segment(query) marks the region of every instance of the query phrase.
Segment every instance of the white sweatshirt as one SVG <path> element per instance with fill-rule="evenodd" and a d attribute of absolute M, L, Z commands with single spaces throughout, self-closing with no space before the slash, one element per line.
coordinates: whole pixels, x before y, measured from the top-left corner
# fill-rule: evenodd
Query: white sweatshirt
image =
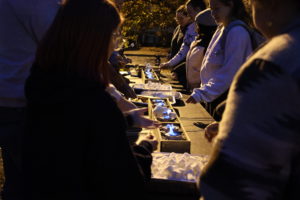
<path fill-rule="evenodd" d="M 200 72 L 201 66 L 204 56 L 204 52 L 205 48 L 196 44 L 199 41 L 194 41 L 191 45 L 191 46 L 186 58 L 186 71 L 187 83 L 190 89 L 192 89 L 200 87 Z"/>
<path fill-rule="evenodd" d="M 179 51 L 172 59 L 168 61 L 168 65 L 169 65 L 172 67 L 174 67 L 182 61 L 184 61 L 188 52 L 190 48 L 191 43 L 194 41 L 197 35 L 195 27 L 195 22 L 188 25 L 188 26 L 184 36 L 183 42 Z"/>
<path fill-rule="evenodd" d="M 248 31 L 244 28 L 240 26 L 235 26 L 228 32 L 225 47 L 222 51 L 221 44 L 221 40 L 224 29 L 224 27 L 219 27 L 215 33 L 208 47 L 203 60 L 200 72 L 200 76 L 201 82 L 200 88 L 195 88 L 191 96 L 198 102 L 204 101 L 205 102 L 212 102 L 222 94 L 228 90 L 230 86 L 234 76 L 240 67 L 246 60 L 252 52 L 251 40 Z"/>

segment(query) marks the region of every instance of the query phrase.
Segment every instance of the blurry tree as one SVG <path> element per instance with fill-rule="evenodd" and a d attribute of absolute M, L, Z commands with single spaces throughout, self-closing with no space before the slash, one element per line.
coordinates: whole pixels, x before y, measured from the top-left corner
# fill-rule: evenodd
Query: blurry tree
<path fill-rule="evenodd" d="M 176 25 L 176 23 L 174 19 L 176 10 L 180 5 L 184 4 L 186 0 L 126 0 L 123 5 L 122 11 L 125 21 L 122 29 L 122 33 L 125 38 L 131 41 L 135 42 L 135 44 L 140 44 L 146 32 L 152 32 L 155 36 L 155 37 L 160 39 L 159 42 L 161 46 L 169 45 L 170 38 L 172 34 L 172 32 Z"/>

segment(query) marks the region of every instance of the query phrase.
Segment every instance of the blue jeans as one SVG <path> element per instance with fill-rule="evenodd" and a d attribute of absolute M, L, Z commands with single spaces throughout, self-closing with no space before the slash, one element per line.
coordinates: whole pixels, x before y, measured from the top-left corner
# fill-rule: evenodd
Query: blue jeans
<path fill-rule="evenodd" d="M 4 168 L 5 180 L 2 196 L 4 200 L 22 200 L 21 177 L 21 145 L 21 141 L 24 130 L 24 108 L 12 108 L 0 107 L 0 144 L 2 151 L 2 155 Z"/>

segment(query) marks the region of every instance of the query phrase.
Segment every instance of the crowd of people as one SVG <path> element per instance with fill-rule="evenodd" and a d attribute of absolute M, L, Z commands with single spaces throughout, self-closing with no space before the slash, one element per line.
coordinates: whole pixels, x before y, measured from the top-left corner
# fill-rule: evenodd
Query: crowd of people
<path fill-rule="evenodd" d="M 118 66 L 131 62 L 115 50 L 118 45 L 123 18 L 120 12 L 123 0 L 63 0 L 59 3 L 51 0 L 36 1 L 0 0 L 0 144 L 4 164 L 5 180 L 2 196 L 3 200 L 106 199 L 147 199 L 145 185 L 151 178 L 152 153 L 157 147 L 157 140 L 151 135 L 141 138 L 134 144 L 129 143 L 126 132 L 129 127 L 157 128 L 159 123 L 143 117 L 144 109 L 139 109 L 126 98 L 135 96 L 126 79 L 118 74 Z M 300 61 L 300 4 L 298 0 L 249 0 L 252 12 L 248 13 L 243 0 L 189 0 L 177 9 L 175 18 L 178 25 L 173 35 L 169 60 L 161 64 L 162 68 L 170 67 L 175 76 L 191 93 L 186 103 L 201 103 L 217 121 L 205 128 L 207 140 L 213 141 L 214 151 L 199 180 L 199 190 L 204 200 L 249 199 L 300 199 L 297 190 L 300 184 Z M 257 36 L 263 36 L 266 41 L 259 40 Z"/>

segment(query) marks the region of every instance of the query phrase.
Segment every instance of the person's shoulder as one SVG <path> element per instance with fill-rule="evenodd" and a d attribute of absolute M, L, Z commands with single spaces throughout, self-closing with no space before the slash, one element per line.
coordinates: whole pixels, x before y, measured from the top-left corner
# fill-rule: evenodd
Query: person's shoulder
<path fill-rule="evenodd" d="M 248 31 L 245 27 L 240 25 L 236 25 L 236 26 L 231 27 L 229 31 L 228 29 L 228 37 L 241 38 L 246 38 L 244 37 L 250 38 L 249 32 Z"/>
<path fill-rule="evenodd" d="M 195 22 L 192 23 L 187 26 L 187 33 L 190 33 L 191 35 L 191 33 L 195 35 L 196 33 L 197 35 L 195 27 L 196 27 L 196 26 Z"/>
<path fill-rule="evenodd" d="M 297 30 L 299 31 L 296 31 L 289 33 L 282 34 L 273 38 L 260 49 L 252 56 L 252 60 L 255 59 L 261 59 L 275 64 L 279 66 L 285 71 L 289 73 L 292 73 L 296 71 L 299 73 L 300 67 L 300 58 L 299 54 L 300 48 L 300 29 Z M 298 76 L 300 77 L 300 73 Z"/>
<path fill-rule="evenodd" d="M 191 49 L 193 49 L 195 51 L 203 51 L 205 48 L 198 43 L 202 42 L 199 40 L 194 40 L 191 44 Z"/>
<path fill-rule="evenodd" d="M 195 22 L 193 22 L 187 25 L 188 30 L 189 29 L 191 29 L 195 27 L 196 26 Z"/>

